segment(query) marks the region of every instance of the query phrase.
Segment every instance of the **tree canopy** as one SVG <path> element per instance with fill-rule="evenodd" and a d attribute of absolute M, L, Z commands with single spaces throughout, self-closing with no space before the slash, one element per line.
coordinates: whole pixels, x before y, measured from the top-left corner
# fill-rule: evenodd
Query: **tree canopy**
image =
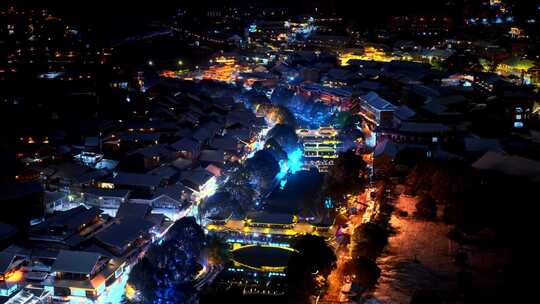
<path fill-rule="evenodd" d="M 258 116 L 264 116 L 270 124 L 287 124 L 292 126 L 296 126 L 296 120 L 294 116 L 286 107 L 272 104 L 268 103 L 261 103 L 256 106 L 256 112 Z"/>
<path fill-rule="evenodd" d="M 271 152 L 265 150 L 257 151 L 253 157 L 248 159 L 245 163 L 245 168 L 247 171 L 247 182 L 254 187 L 254 189 L 260 193 L 267 191 L 271 189 L 274 183 L 276 175 L 280 171 L 280 167 L 278 161 L 274 157 Z"/>
<path fill-rule="evenodd" d="M 365 178 L 367 169 L 367 165 L 361 156 L 355 154 L 354 151 L 348 151 L 339 155 L 339 157 L 334 161 L 334 165 L 330 168 L 325 178 L 323 186 L 323 195 L 338 201 L 342 199 L 344 195 L 351 193 L 357 193 L 363 190 L 366 180 Z"/>
<path fill-rule="evenodd" d="M 269 131 L 266 137 L 266 145 L 272 144 L 272 141 L 281 147 L 281 149 L 287 153 L 291 153 L 292 152 L 300 147 L 294 126 L 289 124 L 277 124 Z"/>
<path fill-rule="evenodd" d="M 309 297 L 315 293 L 319 287 L 316 279 L 318 276 L 327 277 L 335 266 L 336 257 L 333 251 L 327 244 L 323 238 L 308 234 L 297 239 L 293 246 L 298 252 L 291 256 L 286 270 L 288 285 L 288 297 L 295 303 L 309 303 Z"/>
<path fill-rule="evenodd" d="M 143 302 L 153 302 L 157 300 L 168 301 L 178 303 L 192 303 L 196 298 L 196 293 L 191 284 L 195 275 L 200 268 L 198 262 L 204 242 L 204 233 L 201 227 L 196 223 L 194 218 L 190 217 L 177 221 L 172 227 L 161 245 L 153 245 L 139 263 L 135 265 L 131 272 L 129 283 L 136 289 L 141 292 Z"/>
<path fill-rule="evenodd" d="M 354 229 L 354 231 L 351 237 L 351 255 L 353 258 L 358 257 L 365 257 L 369 258 L 374 259 L 381 253 L 387 243 L 388 231 L 376 224 L 372 223 L 364 223 Z"/>

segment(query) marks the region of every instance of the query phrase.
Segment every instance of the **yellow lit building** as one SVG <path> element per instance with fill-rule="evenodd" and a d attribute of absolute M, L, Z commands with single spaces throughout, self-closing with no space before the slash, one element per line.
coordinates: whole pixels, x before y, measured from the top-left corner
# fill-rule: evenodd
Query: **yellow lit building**
<path fill-rule="evenodd" d="M 358 54 L 353 51 L 347 51 L 349 52 L 340 53 L 338 54 L 338 58 L 341 66 L 348 66 L 349 64 L 349 60 L 363 60 L 363 56 L 360 54 Z"/>
<path fill-rule="evenodd" d="M 204 71 L 202 75 L 202 79 L 213 80 L 224 82 L 230 82 L 235 81 L 238 77 L 240 73 L 251 72 L 252 70 L 251 68 L 238 64 L 236 58 L 230 57 L 221 56 L 216 58 L 211 62 L 216 63 L 209 67 Z"/>
<path fill-rule="evenodd" d="M 222 232 L 230 232 L 246 236 L 254 237 L 261 236 L 269 236 L 292 237 L 305 234 L 312 234 L 319 235 L 323 237 L 328 237 L 330 232 L 330 227 L 322 227 L 304 222 L 299 222 L 296 216 L 286 214 L 259 212 L 255 212 L 247 215 L 245 219 L 234 219 L 230 218 L 225 220 L 213 221 L 206 226 L 207 231 Z"/>
<path fill-rule="evenodd" d="M 352 50 L 343 52 L 338 54 L 338 58 L 341 66 L 345 66 L 349 65 L 349 61 L 352 60 L 379 61 L 384 62 L 389 62 L 393 60 L 402 59 L 397 57 L 387 53 L 387 52 L 380 48 L 373 46 L 366 46 L 362 52 Z"/>
<path fill-rule="evenodd" d="M 525 84 L 529 84 L 540 85 L 540 65 L 536 62 L 532 60 L 517 57 L 513 57 L 500 63 L 497 67 L 496 72 L 501 75 L 506 76 L 513 76 L 518 78 L 522 80 Z"/>
<path fill-rule="evenodd" d="M 312 130 L 304 129 L 298 129 L 297 134 L 303 145 L 304 157 L 304 165 L 306 169 L 312 167 L 317 167 L 319 171 L 324 172 L 333 164 L 333 160 L 338 157 L 338 148 L 341 143 L 337 138 L 338 132 L 337 130 L 331 127 L 320 127 L 322 128 Z"/>

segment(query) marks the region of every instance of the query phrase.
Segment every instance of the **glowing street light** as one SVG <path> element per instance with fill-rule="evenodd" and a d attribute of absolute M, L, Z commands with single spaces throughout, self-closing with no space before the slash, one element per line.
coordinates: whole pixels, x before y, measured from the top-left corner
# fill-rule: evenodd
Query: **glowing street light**
<path fill-rule="evenodd" d="M 183 65 L 183 61 L 182 60 L 178 60 L 177 63 L 180 67 L 181 66 Z"/>
<path fill-rule="evenodd" d="M 153 66 L 154 64 L 155 63 L 151 60 L 149 60 L 148 63 L 149 66 Z"/>

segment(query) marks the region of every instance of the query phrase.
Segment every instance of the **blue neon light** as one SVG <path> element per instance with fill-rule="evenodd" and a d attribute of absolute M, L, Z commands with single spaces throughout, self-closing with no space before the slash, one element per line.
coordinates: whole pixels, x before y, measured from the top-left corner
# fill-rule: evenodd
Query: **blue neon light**
<path fill-rule="evenodd" d="M 331 209 L 333 206 L 332 199 L 330 197 L 326 197 L 324 203 L 324 207 L 327 209 Z"/>
<path fill-rule="evenodd" d="M 303 151 L 299 148 L 288 154 L 288 159 L 279 161 L 280 170 L 276 176 L 276 179 L 280 181 L 280 186 L 284 187 L 286 182 L 283 181 L 289 172 L 293 174 L 301 170 L 303 163 L 302 159 L 303 155 Z"/>
<path fill-rule="evenodd" d="M 302 150 L 298 148 L 288 155 L 288 165 L 290 169 L 291 173 L 295 173 L 301 170 L 303 164 L 302 160 L 303 154 Z"/>

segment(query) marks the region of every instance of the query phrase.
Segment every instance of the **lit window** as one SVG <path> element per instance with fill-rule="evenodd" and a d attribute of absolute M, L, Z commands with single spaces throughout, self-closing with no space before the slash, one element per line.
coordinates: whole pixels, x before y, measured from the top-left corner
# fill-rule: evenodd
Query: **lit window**
<path fill-rule="evenodd" d="M 86 291 L 84 289 L 74 288 L 70 288 L 71 292 L 71 295 L 74 296 L 85 297 L 86 295 Z"/>

